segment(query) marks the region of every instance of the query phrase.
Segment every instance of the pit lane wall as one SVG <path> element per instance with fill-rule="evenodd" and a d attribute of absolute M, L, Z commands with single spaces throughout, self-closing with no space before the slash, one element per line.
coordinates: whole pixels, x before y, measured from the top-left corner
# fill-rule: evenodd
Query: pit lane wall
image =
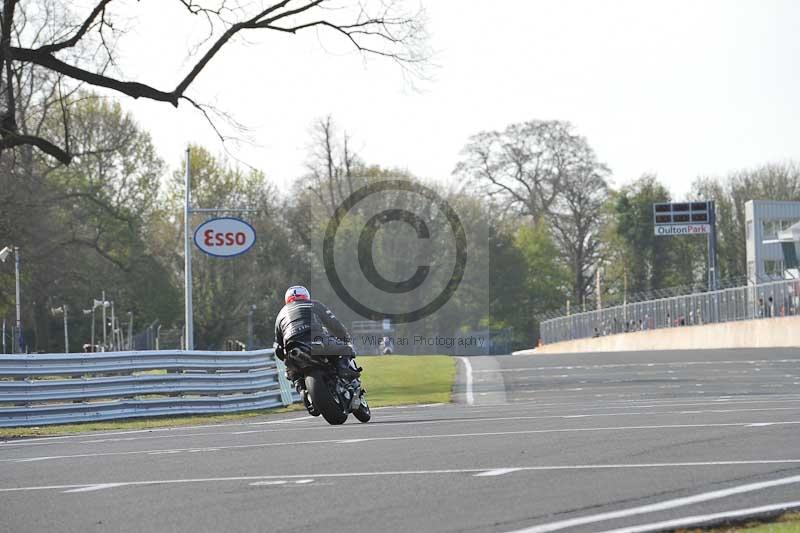
<path fill-rule="evenodd" d="M 800 347 L 800 316 L 793 316 L 702 325 L 677 327 L 618 334 L 559 342 L 532 349 L 517 351 L 514 355 L 576 353 L 631 351 L 745 348 Z"/>

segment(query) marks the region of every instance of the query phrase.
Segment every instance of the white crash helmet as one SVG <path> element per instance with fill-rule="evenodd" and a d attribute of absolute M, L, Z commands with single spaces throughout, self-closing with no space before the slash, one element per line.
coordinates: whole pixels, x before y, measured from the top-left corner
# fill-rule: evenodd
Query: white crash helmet
<path fill-rule="evenodd" d="M 288 289 L 285 294 L 285 303 L 288 304 L 297 300 L 310 300 L 310 294 L 308 290 L 303 286 L 293 286 Z"/>

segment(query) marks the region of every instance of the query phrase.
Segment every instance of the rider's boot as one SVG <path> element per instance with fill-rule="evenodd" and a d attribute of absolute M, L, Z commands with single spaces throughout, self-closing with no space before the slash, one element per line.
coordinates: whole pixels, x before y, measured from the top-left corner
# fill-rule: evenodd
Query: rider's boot
<path fill-rule="evenodd" d="M 337 362 L 337 369 L 339 374 L 346 379 L 358 379 L 363 368 L 358 367 L 353 356 L 341 356 Z"/>

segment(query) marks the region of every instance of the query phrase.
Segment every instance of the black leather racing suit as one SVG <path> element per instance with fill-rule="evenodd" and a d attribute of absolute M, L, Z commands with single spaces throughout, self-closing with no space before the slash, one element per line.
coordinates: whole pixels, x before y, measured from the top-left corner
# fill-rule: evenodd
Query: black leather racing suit
<path fill-rule="evenodd" d="M 284 306 L 277 316 L 275 326 L 275 355 L 286 362 L 288 379 L 294 380 L 298 378 L 297 369 L 290 360 L 286 360 L 287 347 L 291 341 L 298 341 L 312 347 L 312 355 L 319 356 L 341 356 L 338 365 L 341 371 L 346 372 L 355 354 L 350 343 L 350 338 L 346 328 L 335 316 L 328 307 L 316 300 L 298 300 Z M 327 330 L 327 335 L 323 329 L 323 325 Z"/>

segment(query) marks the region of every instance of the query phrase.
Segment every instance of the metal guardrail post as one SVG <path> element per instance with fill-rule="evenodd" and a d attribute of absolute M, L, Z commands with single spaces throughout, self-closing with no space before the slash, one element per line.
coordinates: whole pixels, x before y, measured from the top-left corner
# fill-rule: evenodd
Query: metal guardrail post
<path fill-rule="evenodd" d="M 293 401 L 292 396 L 293 390 L 292 385 L 286 377 L 286 367 L 284 362 L 275 357 L 275 361 L 277 372 L 278 381 L 280 389 L 281 398 L 284 406 L 290 405 Z"/>

